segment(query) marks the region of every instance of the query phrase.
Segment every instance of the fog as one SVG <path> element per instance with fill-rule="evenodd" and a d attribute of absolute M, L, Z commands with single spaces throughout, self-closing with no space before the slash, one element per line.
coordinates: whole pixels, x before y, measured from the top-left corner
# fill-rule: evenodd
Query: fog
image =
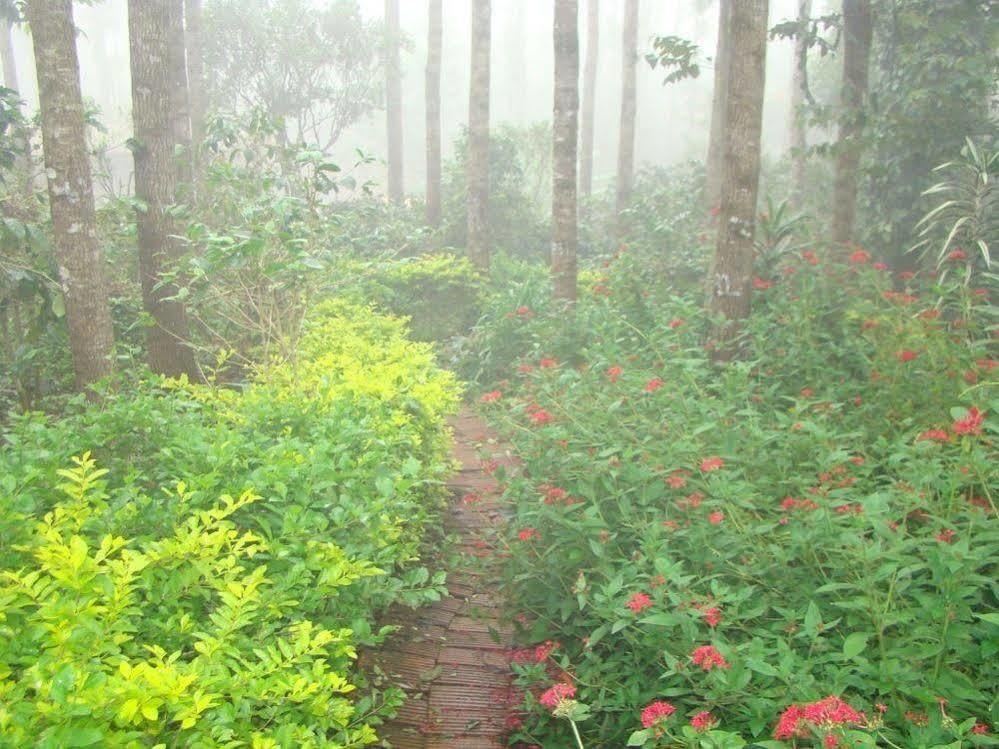
<path fill-rule="evenodd" d="M 651 49 L 651 37 L 671 34 L 695 41 L 701 49 L 700 78 L 663 86 L 663 74 L 640 60 L 638 72 L 638 113 L 636 155 L 637 165 L 669 165 L 683 160 L 704 158 L 708 142 L 718 4 L 707 0 L 643 0 L 640 12 L 639 52 L 642 56 Z M 508 123 L 522 125 L 551 120 L 553 64 L 552 35 L 552 3 L 533 0 L 493 0 L 491 117 L 493 125 Z M 75 4 L 74 11 L 81 35 L 78 43 L 83 93 L 98 106 L 116 185 L 128 186 L 132 160 L 123 143 L 131 135 L 129 67 L 126 0 L 108 0 L 96 5 Z M 615 174 L 620 91 L 622 0 L 602 0 L 595 121 L 594 190 L 611 185 Z M 427 3 L 423 0 L 401 0 L 401 22 L 407 41 L 402 57 L 406 192 L 420 195 L 424 188 L 424 115 L 423 78 L 426 55 Z M 469 0 L 444 0 L 444 39 L 442 85 L 442 121 L 445 159 L 452 154 L 454 141 L 467 121 L 470 8 Z M 793 43 L 786 39 L 769 44 L 763 142 L 766 155 L 776 157 L 788 149 L 789 99 Z M 375 181 L 379 191 L 385 183 L 385 113 L 379 110 L 347 130 L 334 147 L 334 155 L 345 167 L 353 163 L 355 149 L 363 149 L 379 161 L 362 175 Z M 13 31 L 22 94 L 32 111 L 38 109 L 31 41 L 25 27 Z M 796 0 L 771 0 L 770 25 L 794 17 Z M 378 21 L 383 15 L 383 0 L 359 0 L 365 17 Z M 580 55 L 585 59 L 586 1 L 580 1 Z M 815 55 L 810 63 L 816 70 L 829 63 Z M 826 11 L 823 3 L 816 3 L 813 16 Z M 813 86 L 820 86 L 821 76 L 812 70 Z"/>

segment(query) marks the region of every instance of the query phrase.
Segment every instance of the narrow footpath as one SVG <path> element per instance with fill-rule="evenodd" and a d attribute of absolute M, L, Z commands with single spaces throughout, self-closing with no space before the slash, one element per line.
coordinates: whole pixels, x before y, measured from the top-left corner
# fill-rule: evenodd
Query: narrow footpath
<path fill-rule="evenodd" d="M 519 699 L 515 695 L 508 663 L 511 629 L 501 621 L 501 605 L 496 584 L 478 563 L 471 569 L 448 569 L 449 597 L 408 615 L 398 623 L 402 628 L 372 659 L 393 683 L 403 688 L 408 698 L 398 717 L 378 731 L 395 749 L 491 749 L 507 746 L 505 739 Z M 493 534 L 505 521 L 499 489 L 491 474 L 501 465 L 508 473 L 517 466 L 510 449 L 496 440 L 494 434 L 480 418 L 467 409 L 451 421 L 455 436 L 454 457 L 461 468 L 449 483 L 453 501 L 444 523 L 448 534 L 457 538 L 462 558 L 475 561 L 489 558 L 495 550 Z"/>

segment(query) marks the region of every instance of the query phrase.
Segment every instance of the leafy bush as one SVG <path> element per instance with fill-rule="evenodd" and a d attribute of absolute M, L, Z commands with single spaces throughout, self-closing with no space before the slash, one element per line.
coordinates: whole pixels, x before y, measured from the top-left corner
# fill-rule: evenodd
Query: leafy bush
<path fill-rule="evenodd" d="M 548 748 L 576 746 L 563 717 L 577 719 L 585 746 L 707 747 L 844 745 L 927 747 L 992 744 L 988 726 L 999 718 L 995 704 L 999 528 L 995 503 L 996 371 L 987 324 L 988 298 L 974 291 L 925 285 L 917 277 L 896 279 L 860 250 L 847 266 L 826 263 L 814 250 L 785 254 L 774 278 L 758 278 L 758 303 L 748 326 L 747 360 L 715 367 L 702 345 L 705 322 L 695 301 L 656 293 L 638 300 L 623 292 L 630 269 L 625 257 L 610 265 L 601 289 L 582 298 L 572 321 L 514 314 L 495 325 L 522 344 L 487 407 L 495 421 L 505 425 L 526 466 L 523 475 L 509 480 L 508 494 L 517 507 L 510 534 L 509 583 L 526 644 L 541 646 L 515 654 L 530 719 L 515 737 Z M 577 361 L 566 361 L 555 347 L 577 326 L 587 333 Z"/>
<path fill-rule="evenodd" d="M 371 631 L 375 615 L 393 602 L 414 606 L 439 597 L 445 580 L 418 563 L 448 466 L 445 415 L 455 408 L 458 390 L 453 378 L 435 367 L 430 347 L 408 341 L 403 322 L 341 303 L 329 303 L 308 317 L 297 360 L 266 367 L 241 391 L 170 381 L 135 382 L 99 407 L 77 403 L 75 411 L 56 421 L 34 413 L 13 419 L 0 458 L 0 744 L 14 746 L 168 746 L 354 747 L 372 743 L 379 718 L 399 705 L 394 692 L 351 701 L 354 645 L 378 643 L 387 631 Z"/>

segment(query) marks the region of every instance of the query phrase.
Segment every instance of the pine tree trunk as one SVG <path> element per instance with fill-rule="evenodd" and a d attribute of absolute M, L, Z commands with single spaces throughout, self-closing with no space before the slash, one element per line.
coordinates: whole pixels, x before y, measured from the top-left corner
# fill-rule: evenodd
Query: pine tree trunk
<path fill-rule="evenodd" d="M 717 245 L 711 275 L 710 309 L 725 321 L 716 333 L 719 355 L 724 358 L 729 354 L 728 344 L 743 319 L 749 315 L 754 249 L 755 223 L 761 152 L 761 139 L 767 39 L 768 0 L 741 0 L 732 4 L 727 106 L 725 116 L 724 158 Z"/>
<path fill-rule="evenodd" d="M 490 0 L 472 0 L 472 39 L 467 168 L 468 199 L 467 204 L 467 241 L 469 257 L 478 268 L 487 269 L 490 263 L 490 248 L 488 218 L 489 186 L 489 155 L 491 4 Z"/>
<path fill-rule="evenodd" d="M 587 43 L 583 82 L 582 116 L 580 138 L 580 179 L 579 192 L 585 200 L 592 195 L 593 173 L 595 104 L 599 46 L 599 0 L 589 0 L 587 22 Z"/>
<path fill-rule="evenodd" d="M 618 159 L 616 207 L 620 222 L 620 215 L 629 205 L 633 187 L 634 169 L 635 132 L 637 109 L 637 49 L 639 0 L 625 0 L 624 19 L 622 41 L 622 91 Z"/>
<path fill-rule="evenodd" d="M 868 92 L 869 63 L 872 40 L 872 16 L 870 0 L 843 0 L 843 74 L 840 103 L 842 110 L 837 145 L 838 155 L 835 172 L 832 235 L 834 242 L 845 246 L 853 240 L 857 197 L 858 174 L 861 152 L 859 139 L 862 131 L 864 103 Z"/>
<path fill-rule="evenodd" d="M 387 139 L 388 143 L 388 197 L 393 204 L 401 205 L 404 199 L 403 133 L 402 116 L 402 86 L 401 81 L 399 0 L 385 0 L 385 14 L 386 32 L 385 46 Z"/>
<path fill-rule="evenodd" d="M 575 301 L 577 292 L 577 155 L 579 90 L 578 0 L 556 0 L 554 20 L 554 73 L 553 154 L 553 238 L 551 259 L 554 299 Z"/>
<path fill-rule="evenodd" d="M 169 33 L 170 103 L 174 141 L 182 150 L 182 154 L 175 154 L 178 182 L 184 185 L 189 185 L 192 177 L 191 148 L 191 130 L 184 22 L 184 0 L 170 0 Z"/>
<path fill-rule="evenodd" d="M 205 122 L 207 107 L 204 72 L 202 28 L 202 0 L 185 0 L 184 14 L 185 32 L 185 39 L 187 55 L 188 82 L 192 138 L 196 153 L 205 138 Z"/>
<path fill-rule="evenodd" d="M 716 209 L 720 203 L 725 153 L 726 110 L 729 81 L 729 65 L 731 41 L 731 14 L 732 0 L 719 0 L 719 23 L 715 56 L 714 85 L 712 113 L 706 169 L 706 197 L 709 208 Z"/>
<path fill-rule="evenodd" d="M 790 119 L 791 153 L 792 203 L 799 210 L 803 205 L 805 189 L 805 174 L 807 159 L 807 142 L 806 119 L 803 109 L 806 101 L 808 44 L 808 28 L 811 12 L 812 0 L 798 0 L 798 20 L 799 30 L 795 40 L 794 68 L 792 78 L 792 89 Z"/>
<path fill-rule="evenodd" d="M 439 227 L 441 219 L 441 76 L 443 31 L 442 0 L 429 0 L 428 51 L 425 85 L 426 141 L 427 178 L 426 193 L 426 208 L 428 224 L 433 227 Z"/>
<path fill-rule="evenodd" d="M 65 301 L 66 315 L 77 387 L 82 389 L 113 371 L 113 337 L 104 270 L 104 259 L 97 241 L 92 178 L 86 143 L 85 122 L 71 0 L 31 0 L 24 6 L 32 31 L 42 124 L 43 147 L 55 247 L 58 259 L 60 284 Z"/>
<path fill-rule="evenodd" d="M 187 345 L 188 323 L 184 303 L 174 298 L 178 290 L 174 283 L 164 281 L 163 274 L 179 258 L 181 247 L 172 236 L 175 231 L 174 222 L 166 210 L 174 203 L 177 180 L 174 152 L 176 140 L 171 110 L 172 85 L 170 31 L 174 0 L 128 0 L 128 14 L 135 141 L 133 146 L 136 198 L 144 204 L 144 209 L 137 212 L 139 269 L 144 308 L 154 321 L 147 333 L 149 365 L 154 372 L 171 376 L 185 374 L 195 379 L 198 375 L 192 349 Z"/>

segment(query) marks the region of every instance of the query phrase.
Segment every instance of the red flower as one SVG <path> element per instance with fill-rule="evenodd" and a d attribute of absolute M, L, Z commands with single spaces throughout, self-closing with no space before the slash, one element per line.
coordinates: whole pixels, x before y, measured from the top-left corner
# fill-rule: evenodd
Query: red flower
<path fill-rule="evenodd" d="M 800 396 L 803 398 L 808 398 L 813 397 L 814 393 L 813 388 L 807 387 L 800 390 Z"/>
<path fill-rule="evenodd" d="M 524 363 L 518 366 L 516 370 L 520 373 L 529 373 L 533 371 L 534 367 L 532 365 Z"/>
<path fill-rule="evenodd" d="M 641 721 L 643 728 L 650 728 L 662 721 L 670 717 L 677 709 L 671 704 L 664 701 L 654 701 L 645 707 L 641 714 Z"/>
<path fill-rule="evenodd" d="M 534 527 L 528 527 L 519 531 L 518 536 L 520 540 L 525 542 L 541 538 L 540 534 Z"/>
<path fill-rule="evenodd" d="M 962 249 L 958 248 L 949 253 L 947 257 L 949 261 L 959 261 L 967 259 L 967 255 Z"/>
<path fill-rule="evenodd" d="M 607 370 L 607 375 L 609 379 L 612 383 L 615 383 L 623 372 L 623 370 L 619 365 L 614 365 Z"/>
<path fill-rule="evenodd" d="M 542 425 L 550 423 L 553 419 L 552 415 L 544 409 L 540 409 L 530 414 L 530 421 L 535 425 Z"/>
<path fill-rule="evenodd" d="M 551 505 L 557 504 L 568 501 L 568 493 L 562 488 L 550 486 L 542 487 L 545 492 L 545 496 L 544 503 Z"/>
<path fill-rule="evenodd" d="M 654 392 L 663 387 L 665 383 L 662 379 L 658 378 L 653 378 L 647 382 L 644 388 L 644 392 L 650 393 Z"/>
<path fill-rule="evenodd" d="M 673 472 L 666 480 L 667 484 L 674 489 L 680 489 L 687 485 L 687 478 L 680 472 Z"/>
<path fill-rule="evenodd" d="M 912 280 L 916 274 L 912 271 L 903 271 L 899 273 L 900 279 L 904 281 Z"/>
<path fill-rule="evenodd" d="M 956 420 L 953 424 L 952 428 L 955 433 L 959 435 L 977 435 L 981 434 L 981 428 L 984 421 L 984 412 L 980 412 L 976 407 L 970 407 L 963 418 Z"/>
<path fill-rule="evenodd" d="M 529 307 L 523 305 L 518 307 L 516 311 L 519 316 L 530 316 L 532 313 Z"/>
<path fill-rule="evenodd" d="M 989 731 L 989 725 L 982 723 L 977 723 L 971 730 L 972 733 L 976 735 L 987 735 Z"/>
<path fill-rule="evenodd" d="M 936 540 L 941 543 L 953 543 L 956 534 L 953 529 L 945 529 L 936 535 Z"/>
<path fill-rule="evenodd" d="M 802 253 L 803 259 L 813 265 L 818 265 L 819 259 L 815 253 L 811 250 L 807 250 Z"/>
<path fill-rule="evenodd" d="M 631 611 L 637 614 L 653 605 L 652 599 L 645 592 L 640 592 L 632 595 L 626 605 Z"/>
<path fill-rule="evenodd" d="M 695 731 L 702 732 L 712 729 L 717 723 L 717 721 L 711 713 L 707 711 L 702 711 L 693 716 L 690 720 L 690 725 Z"/>
<path fill-rule="evenodd" d="M 818 701 L 802 705 L 792 705 L 781 715 L 773 737 L 779 740 L 788 740 L 809 735 L 809 727 L 820 727 L 827 729 L 837 726 L 854 725 L 862 725 L 866 723 L 864 715 L 854 709 L 837 697 L 831 696 Z"/>
<path fill-rule="evenodd" d="M 920 355 L 916 352 L 908 349 L 899 350 L 895 355 L 898 360 L 903 363 L 911 362 L 916 359 Z"/>
<path fill-rule="evenodd" d="M 542 358 L 539 363 L 540 368 L 552 368 L 556 367 L 558 362 L 555 358 Z"/>
<path fill-rule="evenodd" d="M 686 322 L 680 318 L 675 318 L 670 321 L 669 326 L 672 329 L 676 329 L 683 325 Z"/>
<path fill-rule="evenodd" d="M 719 511 L 713 511 L 708 517 L 709 522 L 713 525 L 717 525 L 723 522 L 724 518 L 723 512 Z"/>
<path fill-rule="evenodd" d="M 547 690 L 540 696 L 539 701 L 541 705 L 551 710 L 555 710 L 564 701 L 573 699 L 576 694 L 576 690 L 574 686 L 566 683 L 558 683 Z"/>
<path fill-rule="evenodd" d="M 691 655 L 693 663 L 699 666 L 706 672 L 715 667 L 727 670 L 731 666 L 714 646 L 707 645 L 695 648 Z"/>
<path fill-rule="evenodd" d="M 930 429 L 923 432 L 917 437 L 917 441 L 925 441 L 948 442 L 950 441 L 950 435 L 947 431 L 940 429 Z"/>
<path fill-rule="evenodd" d="M 858 249 L 849 256 L 850 263 L 859 265 L 868 263 L 871 257 L 869 253 L 862 249 Z"/>
<path fill-rule="evenodd" d="M 722 616 L 721 608 L 716 607 L 712 607 L 704 610 L 702 613 L 704 619 L 708 626 L 712 628 L 716 627 L 721 622 Z"/>
<path fill-rule="evenodd" d="M 719 456 L 712 456 L 702 460 L 700 464 L 700 468 L 702 472 L 710 472 L 718 470 L 724 466 L 724 461 Z"/>
<path fill-rule="evenodd" d="M 876 262 L 871 266 L 876 270 L 883 271 L 888 269 L 888 265 L 883 262 Z"/>
<path fill-rule="evenodd" d="M 484 394 L 480 397 L 480 402 L 485 403 L 493 403 L 497 401 L 502 397 L 502 393 L 498 389 Z"/>
<path fill-rule="evenodd" d="M 758 290 L 765 290 L 770 288 L 774 285 L 774 281 L 761 278 L 757 276 L 753 280 L 753 287 Z"/>

